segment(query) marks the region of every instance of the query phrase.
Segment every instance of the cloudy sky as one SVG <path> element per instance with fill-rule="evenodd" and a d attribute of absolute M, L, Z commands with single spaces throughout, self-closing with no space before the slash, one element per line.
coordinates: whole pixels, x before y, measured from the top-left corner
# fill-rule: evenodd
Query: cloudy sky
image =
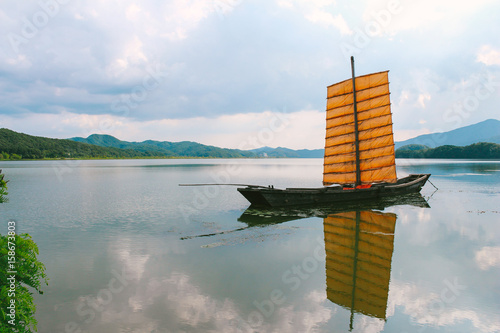
<path fill-rule="evenodd" d="M 150 0 L 143 1 L 115 0 L 98 1 L 58 0 L 24 1 L 3 0 L 0 9 L 0 126 L 28 134 L 59 138 L 105 133 L 130 141 L 154 140 L 171 141 L 188 140 L 230 148 L 268 146 L 284 146 L 292 148 L 321 148 L 324 144 L 326 86 L 350 77 L 349 56 L 355 55 L 357 75 L 390 70 L 392 109 L 396 140 L 402 140 L 421 134 L 449 130 L 499 116 L 500 92 L 500 2 L 492 0 L 461 1 L 441 0 L 387 0 L 342 2 L 331 0 Z"/>

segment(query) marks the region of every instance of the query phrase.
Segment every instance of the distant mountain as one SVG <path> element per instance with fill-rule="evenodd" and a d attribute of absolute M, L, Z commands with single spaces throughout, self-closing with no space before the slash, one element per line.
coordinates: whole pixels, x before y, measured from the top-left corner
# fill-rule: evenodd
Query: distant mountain
<path fill-rule="evenodd" d="M 275 148 L 267 147 L 264 147 L 251 150 L 250 151 L 256 154 L 260 157 L 271 157 L 278 158 L 282 157 L 291 158 L 324 158 L 324 149 L 320 149 L 310 150 L 306 149 L 296 150 L 280 147 Z"/>
<path fill-rule="evenodd" d="M 283 158 L 322 158 L 324 155 L 324 149 L 309 150 L 305 149 L 300 150 L 296 150 L 280 147 L 276 148 L 264 147 L 251 150 L 244 150 L 220 148 L 189 141 L 179 142 L 158 141 L 150 140 L 139 142 L 134 142 L 122 141 L 110 135 L 105 135 L 93 134 L 86 138 L 76 137 L 68 139 L 74 141 L 97 145 L 104 147 L 111 147 L 123 149 L 131 149 L 146 153 L 148 152 L 167 156 L 196 157 L 219 157 L 223 158 L 230 157 L 260 157 Z"/>
<path fill-rule="evenodd" d="M 0 160 L 7 159 L 82 158 L 148 158 L 175 157 L 230 158 L 285 157 L 305 158 L 312 157 L 323 157 L 323 150 L 295 150 L 284 148 L 274 148 L 266 147 L 247 151 L 235 149 L 229 149 L 210 146 L 188 141 L 180 142 L 173 142 L 149 140 L 141 142 L 134 142 L 122 141 L 110 135 L 93 134 L 86 138 L 76 137 L 69 139 L 56 139 L 33 136 L 6 129 L 0 129 Z"/>
<path fill-rule="evenodd" d="M 0 129 L 0 159 L 21 159 L 66 158 L 115 158 L 180 157 L 223 158 L 253 158 L 260 157 L 283 158 L 323 158 L 325 149 L 318 149 L 310 150 L 306 149 L 296 150 L 282 147 L 274 148 L 266 147 L 250 150 L 229 149 L 206 145 L 190 141 L 174 142 L 149 140 L 141 142 L 133 142 L 123 141 L 109 135 L 93 134 L 86 138 L 76 137 L 69 139 L 53 139 L 33 136 L 4 129 Z M 496 158 L 498 145 L 488 145 L 500 143 L 500 120 L 490 119 L 479 123 L 442 133 L 423 135 L 404 141 L 395 143 L 397 151 L 396 157 L 450 158 Z M 486 143 L 479 145 L 473 145 L 484 141 Z"/>
<path fill-rule="evenodd" d="M 430 148 L 426 146 L 413 144 L 404 146 L 396 150 L 396 158 L 441 158 L 464 159 L 500 159 L 500 144 L 482 142 L 464 146 L 466 147 L 461 146 L 445 145 L 434 148 Z"/>
<path fill-rule="evenodd" d="M 464 146 L 482 142 L 500 143 L 500 121 L 495 119 L 489 119 L 479 123 L 463 127 L 446 132 L 421 135 L 411 139 L 394 143 L 396 149 L 397 149 L 403 146 L 411 144 L 418 144 L 427 146 L 433 148 L 445 145 Z"/>
<path fill-rule="evenodd" d="M 55 139 L 33 136 L 2 128 L 0 131 L 0 159 L 33 159 L 56 158 L 131 158 L 160 157 L 161 155 L 128 149 L 109 148 L 63 139 Z"/>
<path fill-rule="evenodd" d="M 155 154 L 170 157 L 204 157 L 227 158 L 250 157 L 257 157 L 254 152 L 235 149 L 228 149 L 205 145 L 199 143 L 187 141 L 179 142 L 158 141 L 150 140 L 139 142 L 134 142 L 122 141 L 112 136 L 108 135 L 93 134 L 86 138 L 77 137 L 71 138 L 69 140 L 96 145 L 103 147 L 110 147 L 124 149 L 130 149 L 141 152 Z"/>

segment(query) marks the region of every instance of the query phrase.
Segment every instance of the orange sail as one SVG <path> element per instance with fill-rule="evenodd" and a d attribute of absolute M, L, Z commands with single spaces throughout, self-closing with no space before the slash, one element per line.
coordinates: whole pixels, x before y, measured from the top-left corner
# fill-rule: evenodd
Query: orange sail
<path fill-rule="evenodd" d="M 355 117 L 357 117 L 358 146 L 360 179 L 358 184 L 370 184 L 376 182 L 397 182 L 396 173 L 389 86 L 388 71 L 361 76 L 355 78 L 355 93 L 353 93 L 353 83 L 351 79 L 329 86 L 327 98 L 326 134 L 323 185 L 338 184 L 356 184 L 356 140 Z M 356 116 L 354 113 L 357 108 Z"/>
<path fill-rule="evenodd" d="M 395 223 L 397 218 L 395 214 L 372 211 L 352 211 L 330 215 L 324 219 L 324 231 L 326 254 L 327 297 L 330 301 L 356 312 L 382 319 L 386 319 L 386 314 L 394 240 Z"/>

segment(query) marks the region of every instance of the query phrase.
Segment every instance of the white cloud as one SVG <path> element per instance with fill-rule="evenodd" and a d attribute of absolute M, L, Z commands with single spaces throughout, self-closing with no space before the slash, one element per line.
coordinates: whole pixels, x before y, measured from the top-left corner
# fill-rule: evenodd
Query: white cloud
<path fill-rule="evenodd" d="M 436 292 L 430 291 L 425 288 L 414 283 L 404 282 L 392 279 L 390 287 L 387 313 L 390 317 L 396 312 L 395 307 L 401 307 L 402 311 L 411 318 L 411 322 L 416 324 L 436 327 L 440 326 L 451 327 L 462 324 L 466 321 L 479 331 L 484 332 L 495 332 L 500 330 L 500 318 L 497 316 L 492 316 L 485 312 L 479 312 L 472 308 L 464 307 L 458 300 L 466 296 L 460 294 L 463 290 L 455 293 L 443 284 L 443 289 Z"/>
<path fill-rule="evenodd" d="M 352 30 L 351 30 L 341 14 L 333 15 L 331 13 L 319 10 L 320 9 L 316 9 L 305 15 L 307 16 L 305 17 L 310 21 L 314 23 L 321 24 L 327 27 L 332 26 L 338 29 L 342 35 L 348 35 L 352 34 Z"/>
<path fill-rule="evenodd" d="M 15 57 L 11 58 L 6 58 L 5 61 L 8 65 L 18 67 L 16 68 L 22 69 L 26 69 L 30 67 L 31 67 L 32 63 L 27 59 L 26 55 L 20 54 Z"/>
<path fill-rule="evenodd" d="M 142 8 L 140 7 L 136 4 L 132 4 L 128 6 L 126 10 L 126 16 L 129 20 L 133 21 L 137 20 L 140 16 L 141 11 L 142 13 Z"/>
<path fill-rule="evenodd" d="M 336 7 L 336 1 L 328 0 L 314 0 L 310 1 L 304 0 L 277 0 L 277 4 L 281 7 L 289 9 L 294 9 L 302 13 L 306 19 L 315 24 L 319 24 L 327 28 L 332 27 L 336 28 L 342 35 L 350 35 L 352 32 L 343 16 Z"/>
<path fill-rule="evenodd" d="M 354 320 L 353 331 L 356 333 L 356 332 L 361 333 L 378 333 L 383 331 L 385 326 L 385 321 L 374 317 L 365 316 L 363 315 L 364 316 L 359 316 Z"/>
<path fill-rule="evenodd" d="M 418 99 L 418 104 L 423 108 L 427 107 L 426 106 L 426 101 L 430 101 L 431 99 L 431 95 L 429 93 L 425 93 L 423 94 L 419 94 Z"/>
<path fill-rule="evenodd" d="M 288 8 L 295 6 L 309 6 L 312 8 L 322 8 L 328 6 L 335 5 L 337 1 L 335 0 L 277 0 L 278 5 Z"/>
<path fill-rule="evenodd" d="M 480 249 L 482 250 L 477 251 L 475 255 L 475 259 L 476 263 L 481 270 L 487 270 L 496 266 L 500 268 L 500 247 L 495 247 L 487 246 Z"/>
<path fill-rule="evenodd" d="M 378 21 L 377 17 L 386 22 L 384 16 L 389 12 L 387 23 L 384 30 L 390 34 L 395 34 L 407 30 L 418 30 L 423 31 L 434 30 L 439 27 L 440 34 L 457 33 L 463 29 L 463 22 L 465 18 L 469 17 L 489 5 L 494 3 L 494 0 L 462 1 L 459 2 L 451 0 L 436 1 L 432 0 L 413 1 L 409 0 L 378 0 L 374 1 L 367 1 L 363 16 L 365 22 L 373 20 Z"/>
<path fill-rule="evenodd" d="M 260 332 L 315 332 L 320 324 L 328 322 L 335 312 L 322 304 L 326 299 L 326 293 L 322 290 L 320 291 L 313 291 L 303 297 L 303 299 L 298 301 L 299 305 L 281 306 L 276 312 L 274 322 L 266 324 L 262 327 L 258 327 Z"/>
<path fill-rule="evenodd" d="M 432 100 L 433 95 L 437 93 L 440 88 L 439 83 L 444 80 L 436 73 L 428 69 L 420 68 L 407 73 L 409 80 L 404 82 L 404 90 L 402 90 L 399 97 L 391 97 L 397 102 L 395 110 L 392 112 L 399 112 L 401 111 L 406 112 L 411 108 L 425 109 L 428 105 L 427 102 Z"/>
<path fill-rule="evenodd" d="M 483 45 L 480 49 L 477 54 L 477 61 L 485 64 L 489 66 L 490 65 L 500 65 L 500 52 L 499 50 L 494 48 L 490 45 Z"/>
<path fill-rule="evenodd" d="M 137 35 L 135 35 L 126 43 L 122 45 L 122 49 L 119 53 L 119 57 L 111 61 L 111 63 L 107 66 L 106 71 L 110 78 L 115 79 L 125 74 L 129 71 L 131 66 L 135 66 L 148 63 L 148 59 L 144 53 L 143 48 L 143 44 Z"/>
<path fill-rule="evenodd" d="M 139 280 L 131 279 L 125 291 L 113 299 L 113 303 L 105 306 L 100 319 L 90 323 L 86 328 L 90 331 L 111 330 L 115 327 L 128 328 L 147 325 L 144 329 L 136 332 L 148 332 L 155 331 L 164 332 L 186 330 L 195 332 L 199 331 L 216 332 L 289 332 L 293 331 L 312 332 L 318 325 L 328 322 L 334 312 L 322 304 L 327 299 L 324 291 L 312 291 L 302 297 L 293 305 L 284 304 L 276 307 L 272 316 L 266 318 L 253 306 L 248 309 L 240 308 L 240 304 L 229 298 L 214 297 L 208 293 L 188 275 L 180 271 L 174 271 L 167 274 L 151 276 L 151 272 L 144 271 Z M 118 303 L 118 296 L 122 299 L 122 303 Z"/>

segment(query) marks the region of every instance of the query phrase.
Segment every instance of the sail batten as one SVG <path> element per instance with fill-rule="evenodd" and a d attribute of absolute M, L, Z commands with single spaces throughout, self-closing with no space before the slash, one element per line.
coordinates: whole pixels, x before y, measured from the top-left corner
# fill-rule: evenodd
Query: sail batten
<path fill-rule="evenodd" d="M 388 79 L 387 75 L 388 71 L 380 72 L 362 76 L 358 76 L 355 80 L 357 89 L 355 90 L 360 91 L 372 87 L 388 83 Z M 350 78 L 341 82 L 331 85 L 327 87 L 327 94 L 328 98 L 344 94 L 352 93 L 352 82 Z"/>
<path fill-rule="evenodd" d="M 363 143 L 365 145 L 370 145 L 364 149 L 369 149 L 376 145 L 380 145 L 377 142 L 380 142 L 380 144 L 389 145 L 393 142 L 392 136 L 392 132 L 389 133 L 389 129 L 385 129 L 384 131 L 379 131 L 377 136 L 377 133 L 365 133 L 364 138 L 360 138 L 360 146 L 362 141 L 368 141 Z M 343 145 L 347 143 L 354 143 L 355 139 L 353 133 L 350 133 L 328 138 L 327 137 L 325 146 L 326 148 L 339 145 Z M 380 139 L 379 141 L 376 139 Z"/>
<path fill-rule="evenodd" d="M 377 182 L 396 182 L 396 175 L 394 151 L 393 129 L 388 75 L 388 71 L 355 77 L 355 90 L 353 94 L 353 80 L 346 80 L 327 87 L 326 137 L 325 142 L 324 172 L 323 185 L 356 183 L 357 162 L 359 165 L 360 183 L 365 184 Z"/>
<path fill-rule="evenodd" d="M 388 104 L 387 106 L 383 106 L 375 109 L 361 112 L 358 112 L 358 122 L 384 117 L 390 114 L 390 107 Z M 331 128 L 343 124 L 354 124 L 354 119 L 352 114 L 347 114 L 349 115 L 345 115 L 327 119 L 327 128 Z"/>
<path fill-rule="evenodd" d="M 386 147 L 381 147 L 373 149 L 367 150 L 360 150 L 360 159 L 361 161 L 376 157 L 391 155 L 393 154 L 393 146 L 384 146 Z M 324 163 L 326 165 L 343 162 L 351 161 L 355 161 L 355 154 L 351 152 L 339 154 L 325 158 Z"/>
<path fill-rule="evenodd" d="M 383 85 L 360 91 L 356 90 L 356 101 L 359 102 L 371 100 L 388 95 L 389 93 L 389 84 L 385 84 Z M 327 108 L 328 110 L 348 105 L 353 104 L 353 96 L 352 92 L 347 94 L 341 95 L 329 98 L 327 104 Z"/>
<path fill-rule="evenodd" d="M 377 156 L 376 158 L 372 158 L 363 160 L 360 160 L 360 165 L 364 171 L 372 170 L 376 170 L 377 168 L 385 166 L 389 163 L 394 162 L 394 155 L 386 155 L 384 156 Z M 327 164 L 324 165 L 324 172 L 329 173 L 340 172 L 338 173 L 347 172 L 352 172 L 352 161 L 349 161 Z"/>
<path fill-rule="evenodd" d="M 368 123 L 358 122 L 359 130 L 360 135 L 364 135 L 366 137 L 372 138 L 386 135 L 390 134 L 386 132 L 390 132 L 392 135 L 392 124 L 390 116 L 384 116 L 375 118 Z M 327 129 L 327 138 L 334 136 L 347 135 L 351 134 L 352 129 L 354 122 L 349 124 L 338 126 L 332 129 Z M 373 131 L 378 131 L 374 134 Z M 379 126 L 373 126 L 374 124 L 377 125 Z"/>
<path fill-rule="evenodd" d="M 358 103 L 358 112 L 360 112 L 378 107 L 390 105 L 390 93 L 385 95 L 378 96 L 368 99 L 364 100 Z M 347 99 L 346 97 L 345 101 L 351 101 L 351 103 L 344 104 L 342 105 L 338 104 L 338 105 L 331 103 L 329 104 L 327 99 L 327 111 L 336 111 L 332 117 L 336 115 L 348 114 L 352 114 L 353 103 L 353 99 Z"/>

